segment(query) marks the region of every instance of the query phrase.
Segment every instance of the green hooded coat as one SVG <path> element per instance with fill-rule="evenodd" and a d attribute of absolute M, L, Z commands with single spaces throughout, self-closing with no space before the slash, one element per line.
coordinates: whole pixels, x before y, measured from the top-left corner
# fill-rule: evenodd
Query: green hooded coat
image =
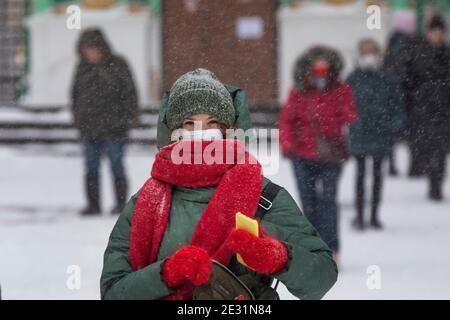
<path fill-rule="evenodd" d="M 163 261 L 181 247 L 190 243 L 194 230 L 216 187 L 190 188 L 174 186 L 172 190 L 172 196 L 169 221 L 158 254 L 157 261 L 144 268 L 134 272 L 131 265 L 129 255 L 130 231 L 134 208 L 139 192 L 132 196 L 113 229 L 104 256 L 104 264 L 101 279 L 101 299 L 160 299 L 174 292 L 166 286 L 161 276 L 161 269 Z M 282 282 L 292 294 L 301 299 L 321 299 L 337 280 L 337 267 L 332 258 L 332 253 L 305 217 L 291 196 L 285 189 L 281 189 L 273 201 L 273 205 L 261 220 L 262 227 L 266 234 L 283 242 L 289 248 L 289 260 L 285 268 L 274 277 Z M 233 98 L 236 114 L 236 127 L 246 130 L 251 128 L 250 117 L 244 92 L 237 87 L 226 86 Z M 168 92 L 163 99 L 158 126 L 158 148 L 170 143 L 168 128 L 165 124 L 165 113 L 167 109 Z M 247 275 L 256 276 L 255 272 L 239 264 L 233 259 L 228 267 L 239 276 Z M 264 186 L 270 181 L 264 178 Z M 268 285 L 261 282 L 261 286 Z"/>

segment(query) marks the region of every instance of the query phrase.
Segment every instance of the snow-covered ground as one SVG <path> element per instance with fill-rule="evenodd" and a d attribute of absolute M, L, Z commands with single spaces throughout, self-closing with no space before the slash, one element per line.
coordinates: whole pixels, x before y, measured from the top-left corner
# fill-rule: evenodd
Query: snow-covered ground
<path fill-rule="evenodd" d="M 82 184 L 82 160 L 79 147 L 72 145 L 53 146 L 12 146 L 0 148 L 0 279 L 3 299 L 98 299 L 102 257 L 108 237 L 116 219 L 105 212 L 113 206 L 111 178 L 106 162 L 102 167 L 103 173 L 104 216 L 95 218 L 82 218 L 76 213 L 84 204 Z M 407 162 L 407 149 L 401 145 L 397 151 L 399 167 L 403 170 L 400 178 L 388 178 L 385 182 L 384 199 L 381 209 L 382 220 L 387 228 L 383 231 L 354 232 L 349 226 L 354 211 L 352 207 L 353 197 L 354 163 L 350 162 L 346 165 L 340 187 L 342 252 L 339 280 L 325 298 L 330 299 L 450 299 L 450 195 L 450 177 L 446 178 L 445 193 L 446 199 L 442 204 L 430 203 L 426 198 L 426 181 L 422 179 L 410 180 L 405 177 Z M 126 161 L 131 181 L 131 191 L 136 191 L 148 177 L 155 152 L 155 147 L 130 146 Z M 297 198 L 297 192 L 289 163 L 282 159 L 279 172 L 270 178 L 286 187 Z M 367 288 L 368 266 L 377 265 L 380 271 L 381 289 L 371 289 Z M 68 289 L 67 282 L 70 277 L 67 268 L 74 265 L 79 266 L 81 273 L 81 287 L 77 290 Z M 282 286 L 280 290 L 283 299 L 293 298 Z"/>

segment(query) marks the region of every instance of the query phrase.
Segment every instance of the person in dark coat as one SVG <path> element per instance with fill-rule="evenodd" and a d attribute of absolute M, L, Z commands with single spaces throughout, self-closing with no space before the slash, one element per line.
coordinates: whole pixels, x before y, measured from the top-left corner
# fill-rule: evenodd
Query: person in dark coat
<path fill-rule="evenodd" d="M 124 151 L 128 132 L 136 120 L 138 108 L 137 103 L 137 96 L 131 72 L 125 60 L 113 54 L 102 32 L 98 29 L 88 29 L 82 33 L 78 45 L 78 53 L 80 58 L 72 88 L 72 107 L 74 126 L 78 129 L 83 143 L 85 162 L 85 188 L 88 204 L 81 214 L 93 214 L 100 213 L 101 209 L 100 203 L 99 170 L 101 157 L 105 152 L 111 163 L 111 168 L 114 178 L 116 205 L 113 209 L 112 213 L 119 213 L 123 209 L 127 196 L 127 178 L 123 163 Z"/>
<path fill-rule="evenodd" d="M 357 115 L 349 85 L 339 80 L 339 76 L 343 65 L 339 53 L 333 49 L 326 47 L 319 46 L 312 48 L 298 59 L 294 72 L 295 87 L 291 89 L 288 99 L 281 111 L 279 122 L 280 132 L 280 143 L 283 154 L 292 160 L 294 170 L 304 212 L 307 217 L 318 231 L 324 240 L 333 251 L 336 260 L 339 248 L 338 233 L 338 219 L 337 190 L 342 164 L 345 159 L 345 140 L 343 128 L 356 120 Z"/>
<path fill-rule="evenodd" d="M 409 55 L 409 51 L 415 44 L 415 40 L 416 20 L 414 12 L 410 11 L 396 11 L 393 15 L 393 31 L 389 37 L 387 46 L 383 61 L 383 69 L 388 72 L 399 78 L 400 76 L 401 63 L 405 56 Z M 400 85 L 401 94 L 403 102 L 403 108 L 408 121 L 409 112 L 411 108 L 411 90 Z M 389 167 L 389 174 L 393 176 L 398 176 L 398 170 L 395 161 L 395 156 L 394 149 L 393 147 L 388 157 Z M 416 149 L 411 149 L 411 162 L 410 175 L 414 176 L 419 174 L 419 166 L 417 163 Z M 394 143 L 401 140 L 408 138 L 408 126 L 405 125 L 404 129 L 394 137 Z"/>
<path fill-rule="evenodd" d="M 355 157 L 357 163 L 356 196 L 356 206 L 357 216 L 353 223 L 358 230 L 365 229 L 364 212 L 364 203 L 366 163 L 369 158 L 373 161 L 373 188 L 372 192 L 370 226 L 377 229 L 383 228 L 377 215 L 382 191 L 382 162 L 391 152 L 395 134 L 403 128 L 405 120 L 403 110 L 401 93 L 398 81 L 394 76 L 381 69 L 381 50 L 378 44 L 372 39 L 364 39 L 359 42 L 358 50 L 359 54 L 357 67 L 348 77 L 347 82 L 351 86 L 358 114 L 358 121 L 351 125 L 349 129 L 349 153 Z"/>
<path fill-rule="evenodd" d="M 448 150 L 450 131 L 450 48 L 445 42 L 445 36 L 446 26 L 444 21 L 440 16 L 435 16 L 428 22 L 426 36 L 418 41 L 416 45 L 409 52 L 407 58 L 402 65 L 402 78 L 406 84 L 413 91 L 411 116 L 414 130 L 412 139 L 412 143 L 416 149 L 424 166 L 424 170 L 429 180 L 429 198 L 437 201 L 442 200 L 442 188 Z"/>

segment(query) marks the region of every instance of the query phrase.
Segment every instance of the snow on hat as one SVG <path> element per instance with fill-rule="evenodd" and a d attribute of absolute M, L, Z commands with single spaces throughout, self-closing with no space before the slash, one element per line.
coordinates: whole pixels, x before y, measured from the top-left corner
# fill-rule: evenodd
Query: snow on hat
<path fill-rule="evenodd" d="M 171 131 L 179 127 L 185 119 L 196 114 L 208 114 L 217 118 L 218 121 L 229 127 L 233 126 L 235 122 L 235 111 L 232 99 L 230 94 L 224 85 L 219 81 L 214 73 L 205 69 L 200 68 L 182 75 L 174 84 L 171 89 L 168 104 L 168 110 L 166 115 L 167 125 Z"/>

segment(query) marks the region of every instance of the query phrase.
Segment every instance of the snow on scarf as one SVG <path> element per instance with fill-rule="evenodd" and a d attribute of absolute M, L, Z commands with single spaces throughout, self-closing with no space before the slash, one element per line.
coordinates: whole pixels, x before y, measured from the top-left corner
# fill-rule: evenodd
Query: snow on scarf
<path fill-rule="evenodd" d="M 170 212 L 171 194 L 172 186 L 199 187 L 217 186 L 215 191 L 201 217 L 193 234 L 191 244 L 198 246 L 206 250 L 212 258 L 224 264 L 228 264 L 232 254 L 227 250 L 222 250 L 221 246 L 234 227 L 236 213 L 240 212 L 254 218 L 261 192 L 263 179 L 261 166 L 254 157 L 245 150 L 245 145 L 242 141 L 234 140 L 213 140 L 211 141 L 181 141 L 162 148 L 157 154 L 151 172 L 151 177 L 145 183 L 139 193 L 136 203 L 132 220 L 130 240 L 130 258 L 133 269 L 138 270 L 156 261 L 159 248 L 165 232 Z M 189 288 L 183 288 L 179 291 L 190 292 Z M 216 160 L 213 164 L 212 158 Z"/>

